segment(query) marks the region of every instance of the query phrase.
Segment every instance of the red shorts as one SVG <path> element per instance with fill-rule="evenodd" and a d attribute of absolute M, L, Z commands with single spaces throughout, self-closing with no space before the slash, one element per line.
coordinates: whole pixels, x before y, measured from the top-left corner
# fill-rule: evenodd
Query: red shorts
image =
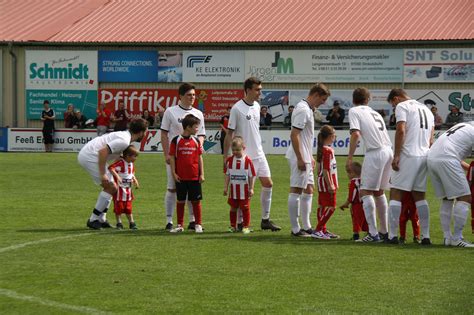
<path fill-rule="evenodd" d="M 319 206 L 328 207 L 336 207 L 336 193 L 332 194 L 331 194 L 328 192 L 319 192 L 318 200 L 318 204 Z"/>
<path fill-rule="evenodd" d="M 132 214 L 132 201 L 118 201 L 114 200 L 114 213 L 118 215 L 125 213 L 126 214 Z"/>
<path fill-rule="evenodd" d="M 242 210 L 249 210 L 249 199 L 243 199 L 245 200 L 237 199 L 233 199 L 229 198 L 228 200 L 228 204 L 233 208 L 239 209 L 237 208 L 239 208 Z"/>

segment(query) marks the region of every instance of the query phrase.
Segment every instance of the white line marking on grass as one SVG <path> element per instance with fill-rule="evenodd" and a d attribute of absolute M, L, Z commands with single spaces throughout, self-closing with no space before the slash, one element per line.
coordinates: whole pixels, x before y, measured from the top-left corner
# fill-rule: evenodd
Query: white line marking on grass
<path fill-rule="evenodd" d="M 17 293 L 17 292 L 1 288 L 0 289 L 0 295 L 2 295 L 14 299 L 26 301 L 34 303 L 38 303 L 44 305 L 74 311 L 89 314 L 113 314 L 106 312 L 88 307 L 82 306 L 78 306 L 61 303 L 53 301 L 32 296 L 25 295 Z"/>
<path fill-rule="evenodd" d="M 82 233 L 84 234 L 79 234 L 64 236 L 46 239 L 42 239 L 14 245 L 2 248 L 0 248 L 0 253 L 4 253 L 5 252 L 22 248 L 28 246 L 34 245 L 51 242 L 53 241 L 67 239 L 79 237 L 83 236 L 96 235 L 95 233 Z"/>

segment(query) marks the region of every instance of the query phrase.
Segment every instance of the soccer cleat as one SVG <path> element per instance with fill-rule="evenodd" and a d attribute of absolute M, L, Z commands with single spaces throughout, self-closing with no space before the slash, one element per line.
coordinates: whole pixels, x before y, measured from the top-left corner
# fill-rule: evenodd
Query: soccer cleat
<path fill-rule="evenodd" d="M 339 239 L 340 237 L 340 236 L 333 233 L 329 231 L 327 231 L 323 233 L 331 239 Z"/>
<path fill-rule="evenodd" d="M 420 241 L 419 237 L 413 237 L 413 243 L 418 244 L 420 243 Z"/>
<path fill-rule="evenodd" d="M 201 225 L 197 224 L 195 224 L 195 233 L 203 233 L 203 229 Z"/>
<path fill-rule="evenodd" d="M 291 235 L 297 237 L 311 237 L 311 234 L 307 233 L 305 230 L 301 229 L 299 231 L 295 233 L 293 232 L 291 232 Z"/>
<path fill-rule="evenodd" d="M 444 238 L 444 241 L 443 242 L 444 246 L 451 246 L 451 238 Z"/>
<path fill-rule="evenodd" d="M 124 228 L 122 223 L 117 223 L 116 225 L 116 229 L 121 230 Z"/>
<path fill-rule="evenodd" d="M 249 234 L 253 231 L 248 227 L 244 227 L 242 230 L 242 233 L 245 234 Z"/>
<path fill-rule="evenodd" d="M 404 237 L 400 237 L 399 240 L 399 244 L 405 244 L 406 243 L 406 239 Z"/>
<path fill-rule="evenodd" d="M 102 223 L 100 221 L 96 220 L 92 221 L 88 220 L 86 224 L 86 226 L 90 228 L 90 229 L 99 230 L 102 228 Z"/>
<path fill-rule="evenodd" d="M 385 241 L 386 241 L 390 238 L 389 237 L 388 233 L 382 233 L 380 232 L 378 233 L 380 240 Z"/>
<path fill-rule="evenodd" d="M 165 228 L 165 230 L 172 230 L 173 228 L 173 223 L 170 222 L 169 224 L 168 222 Z"/>
<path fill-rule="evenodd" d="M 369 234 L 367 234 L 364 238 L 357 240 L 357 242 L 372 243 L 378 243 L 382 242 L 382 241 L 379 235 L 377 234 L 373 236 Z"/>
<path fill-rule="evenodd" d="M 131 222 L 129 225 L 129 228 L 132 230 L 138 230 L 138 229 L 135 222 Z"/>
<path fill-rule="evenodd" d="M 315 231 L 311 228 L 310 228 L 306 230 L 304 228 L 303 231 L 310 235 Z"/>
<path fill-rule="evenodd" d="M 423 238 L 421 241 L 421 245 L 432 245 L 431 240 L 428 238 Z"/>
<path fill-rule="evenodd" d="M 276 231 L 280 231 L 281 229 L 281 227 L 280 227 L 275 224 L 269 219 L 262 219 L 261 224 L 261 229 L 264 230 L 271 230 L 272 232 Z"/>
<path fill-rule="evenodd" d="M 184 231 L 184 229 L 181 225 L 177 225 L 177 227 L 170 230 L 170 233 L 180 233 Z"/>
<path fill-rule="evenodd" d="M 195 230 L 195 227 L 196 225 L 194 221 L 190 221 L 192 222 L 189 222 L 189 224 L 187 228 L 189 230 Z"/>
<path fill-rule="evenodd" d="M 103 222 L 101 224 L 102 229 L 103 228 L 112 228 L 112 226 L 107 220 Z"/>
<path fill-rule="evenodd" d="M 390 239 L 384 240 L 384 243 L 390 244 L 394 244 L 396 245 L 400 243 L 398 237 L 396 236 Z"/>
<path fill-rule="evenodd" d="M 242 232 L 243 227 L 243 223 L 239 223 L 238 222 L 236 231 L 240 232 L 241 230 Z"/>
<path fill-rule="evenodd" d="M 459 247 L 474 248 L 474 244 L 472 244 L 462 239 L 457 240 L 459 241 L 451 240 L 451 243 L 450 241 L 451 246 Z"/>
<path fill-rule="evenodd" d="M 352 240 L 356 241 L 360 239 L 360 237 L 359 233 L 354 233 L 352 239 Z"/>
<path fill-rule="evenodd" d="M 325 240 L 329 240 L 330 238 L 325 234 L 321 231 L 317 231 L 311 234 L 311 236 L 312 238 Z"/>
<path fill-rule="evenodd" d="M 233 233 L 237 232 L 237 229 L 236 228 L 231 226 L 231 227 L 228 228 L 228 232 Z"/>

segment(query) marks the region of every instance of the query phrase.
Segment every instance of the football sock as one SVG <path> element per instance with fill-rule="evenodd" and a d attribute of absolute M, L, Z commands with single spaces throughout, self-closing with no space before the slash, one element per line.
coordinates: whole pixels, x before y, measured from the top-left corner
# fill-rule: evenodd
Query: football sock
<path fill-rule="evenodd" d="M 428 204 L 426 200 L 420 200 L 415 203 L 418 211 L 420 221 L 421 233 L 421 237 L 424 238 L 430 238 L 429 228 L 430 226 L 430 219 L 429 208 Z"/>
<path fill-rule="evenodd" d="M 369 234 L 374 235 L 372 236 L 377 235 L 378 231 L 377 232 L 376 219 L 376 215 L 375 202 L 373 196 L 369 195 L 366 195 L 361 198 L 362 202 L 365 216 L 368 226 L 369 230 Z"/>
<path fill-rule="evenodd" d="M 389 239 L 391 239 L 397 236 L 398 234 L 401 210 L 401 202 L 399 201 L 394 200 L 390 200 L 389 207 L 390 228 L 389 229 Z M 405 221 L 405 225 L 406 227 L 406 223 Z"/>
<path fill-rule="evenodd" d="M 202 225 L 202 213 L 201 202 L 199 201 L 193 201 L 192 204 L 192 208 L 194 209 L 194 213 L 193 218 L 195 217 L 195 223 L 198 225 Z"/>
<path fill-rule="evenodd" d="M 270 215 L 271 205 L 272 192 L 272 188 L 270 187 L 262 187 L 261 191 L 260 200 L 261 198 L 262 215 L 262 219 L 267 220 L 265 219 L 269 219 Z"/>
<path fill-rule="evenodd" d="M 445 238 L 450 240 L 452 237 L 451 230 L 450 225 L 451 227 L 451 221 L 453 209 L 454 201 L 452 200 L 442 200 L 440 210 L 440 216 L 441 226 L 443 231 L 444 237 Z"/>
<path fill-rule="evenodd" d="M 321 210 L 320 214 L 321 213 L 320 219 L 318 220 L 318 224 L 316 228 L 316 231 L 321 231 L 326 232 L 326 224 L 331 217 L 335 210 L 335 208 L 333 207 L 325 207 Z"/>
<path fill-rule="evenodd" d="M 183 226 L 184 222 L 184 215 L 185 207 L 185 203 L 179 203 L 178 201 L 177 206 L 177 219 L 178 225 L 179 225 Z"/>
<path fill-rule="evenodd" d="M 289 193 L 288 200 L 288 210 L 291 224 L 291 228 L 293 233 L 296 233 L 300 231 L 300 226 L 298 220 L 299 213 L 300 199 L 300 195 L 295 193 Z"/>
<path fill-rule="evenodd" d="M 302 225 L 304 230 L 307 230 L 311 228 L 310 218 L 311 210 L 312 206 L 313 194 L 309 194 L 303 193 L 301 196 L 300 201 L 300 205 L 301 217 Z"/>
<path fill-rule="evenodd" d="M 239 208 L 238 207 L 236 214 L 237 212 L 237 224 L 242 224 L 243 220 L 242 210 Z"/>
<path fill-rule="evenodd" d="M 174 207 L 176 203 L 176 192 L 170 192 L 168 189 L 165 195 L 165 207 L 166 211 L 167 223 L 172 223 L 173 221 L 173 213 Z"/>
<path fill-rule="evenodd" d="M 237 218 L 237 211 L 234 211 L 230 210 L 229 213 L 230 223 L 231 227 L 236 228 L 237 222 L 236 224 Z"/>
<path fill-rule="evenodd" d="M 454 206 L 453 211 L 454 224 L 453 237 L 454 240 L 458 240 L 462 238 L 462 233 L 469 211 L 469 203 L 462 201 L 457 201 Z"/>
<path fill-rule="evenodd" d="M 243 218 L 243 227 L 249 227 L 250 225 L 250 211 L 247 207 L 247 209 L 242 210 Z"/>
<path fill-rule="evenodd" d="M 388 216 L 387 218 L 388 207 L 387 200 L 385 194 L 382 194 L 382 195 L 375 197 L 374 198 L 375 203 L 379 219 L 379 232 L 385 234 L 388 232 Z"/>
<path fill-rule="evenodd" d="M 105 215 L 104 210 L 109 207 L 110 203 L 112 199 L 112 195 L 104 191 L 101 191 L 96 202 L 96 204 L 92 213 L 90 217 L 90 221 L 93 221 L 100 220 L 101 222 L 105 222 Z M 100 219 L 103 218 L 102 220 Z"/>
<path fill-rule="evenodd" d="M 193 208 L 193 202 L 189 201 L 187 201 L 187 205 L 189 212 L 189 222 L 195 222 L 195 218 Z"/>

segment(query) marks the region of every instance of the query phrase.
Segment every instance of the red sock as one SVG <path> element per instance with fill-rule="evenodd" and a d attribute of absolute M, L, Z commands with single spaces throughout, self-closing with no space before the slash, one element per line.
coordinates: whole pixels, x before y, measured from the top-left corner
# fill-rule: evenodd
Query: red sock
<path fill-rule="evenodd" d="M 335 209 L 334 207 L 324 207 L 324 208 L 321 212 L 321 216 L 317 226 L 316 231 L 321 231 L 326 232 L 326 224 L 332 215 L 334 213 Z"/>
<path fill-rule="evenodd" d="M 199 201 L 192 201 L 193 210 L 195 218 L 195 223 L 199 225 L 203 224 L 202 223 L 202 213 L 201 202 Z"/>
<path fill-rule="evenodd" d="M 231 209 L 229 213 L 230 219 L 230 221 L 231 227 L 236 228 L 237 215 L 237 211 L 233 211 Z"/>
<path fill-rule="evenodd" d="M 250 225 L 250 211 L 247 207 L 247 209 L 242 209 L 243 221 L 243 227 L 249 227 Z"/>
<path fill-rule="evenodd" d="M 178 201 L 177 206 L 177 217 L 178 225 L 184 226 L 184 213 L 185 203 L 179 203 Z"/>

